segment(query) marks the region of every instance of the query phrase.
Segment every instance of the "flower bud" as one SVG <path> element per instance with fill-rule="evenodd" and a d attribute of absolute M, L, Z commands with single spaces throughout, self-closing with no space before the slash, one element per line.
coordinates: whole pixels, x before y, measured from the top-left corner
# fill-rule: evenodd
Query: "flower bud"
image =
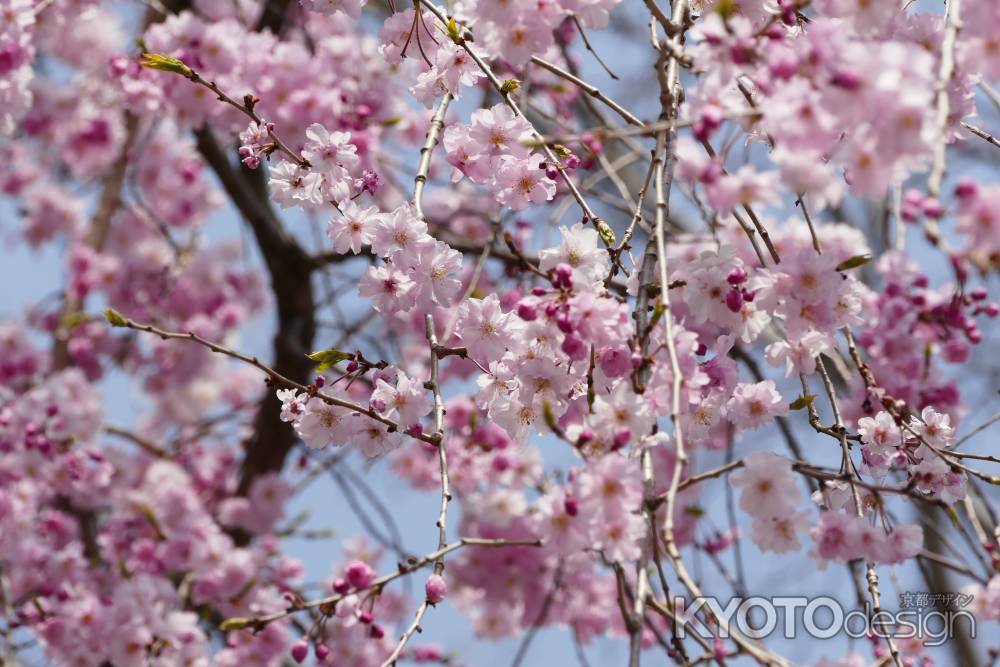
<path fill-rule="evenodd" d="M 447 585 L 443 577 L 437 574 L 432 574 L 427 580 L 425 587 L 426 598 L 428 603 L 432 604 L 436 604 L 445 599 L 447 592 Z"/>
<path fill-rule="evenodd" d="M 533 321 L 538 317 L 537 306 L 526 301 L 520 301 L 517 306 L 517 314 L 523 321 Z"/>
<path fill-rule="evenodd" d="M 352 561 L 345 567 L 345 576 L 350 585 L 356 589 L 363 589 L 369 587 L 376 577 L 375 571 L 368 565 L 361 561 Z"/>
<path fill-rule="evenodd" d="M 296 663 L 302 663 L 308 654 L 308 643 L 305 639 L 301 639 L 291 647 L 291 655 Z"/>
<path fill-rule="evenodd" d="M 564 340 L 561 346 L 562 351 L 573 360 L 578 361 L 585 359 L 587 356 L 587 346 L 581 339 L 574 335 L 567 335 Z"/>
<path fill-rule="evenodd" d="M 736 314 L 741 310 L 744 298 L 743 294 L 738 289 L 732 289 L 727 293 L 725 301 L 727 308 Z"/>
<path fill-rule="evenodd" d="M 739 267 L 735 267 L 727 274 L 727 281 L 729 284 L 734 286 L 739 285 L 746 281 L 747 275 L 743 269 Z"/>

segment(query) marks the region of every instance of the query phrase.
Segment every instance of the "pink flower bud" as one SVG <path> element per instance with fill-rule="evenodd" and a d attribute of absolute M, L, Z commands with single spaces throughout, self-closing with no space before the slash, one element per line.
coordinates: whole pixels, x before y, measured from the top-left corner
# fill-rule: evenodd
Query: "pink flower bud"
<path fill-rule="evenodd" d="M 557 287 L 562 287 L 567 289 L 571 289 L 573 285 L 572 278 L 572 268 L 568 263 L 560 262 L 555 268 L 555 276 L 553 279 L 553 285 Z"/>
<path fill-rule="evenodd" d="M 446 597 L 447 591 L 447 585 L 443 577 L 437 574 L 432 574 L 427 580 L 425 587 L 426 598 L 429 604 L 436 604 L 442 601 Z"/>
<path fill-rule="evenodd" d="M 350 585 L 344 578 L 338 578 L 333 581 L 332 588 L 335 593 L 342 595 L 346 594 L 350 589 Z"/>
<path fill-rule="evenodd" d="M 372 624 L 370 628 L 370 637 L 374 639 L 382 639 L 385 635 L 384 630 L 380 626 Z"/>
<path fill-rule="evenodd" d="M 577 446 L 581 446 L 585 445 L 590 442 L 594 439 L 595 435 L 592 430 L 588 429 L 584 429 L 579 435 L 577 441 Z"/>
<path fill-rule="evenodd" d="M 728 309 L 735 313 L 740 312 L 743 302 L 743 295 L 738 289 L 733 289 L 728 292 L 725 299 L 725 302 Z"/>
<path fill-rule="evenodd" d="M 861 86 L 862 81 L 862 77 L 859 73 L 849 70 L 840 70 L 831 77 L 830 83 L 835 86 L 851 91 L 856 90 Z"/>
<path fill-rule="evenodd" d="M 975 197 L 978 193 L 978 187 L 977 183 L 971 180 L 965 179 L 958 183 L 955 189 L 955 196 L 960 199 L 969 199 Z"/>
<path fill-rule="evenodd" d="M 564 502 L 564 510 L 566 514 L 572 517 L 578 516 L 579 509 L 579 505 L 575 498 L 567 497 Z"/>
<path fill-rule="evenodd" d="M 313 381 L 313 384 L 318 388 L 322 388 L 325 384 L 326 379 L 322 376 L 316 376 Z"/>
<path fill-rule="evenodd" d="M 578 361 L 585 359 L 588 355 L 586 344 L 579 338 L 574 335 L 567 335 L 561 346 L 562 351 L 573 360 Z"/>
<path fill-rule="evenodd" d="M 376 573 L 370 566 L 363 562 L 359 561 L 352 561 L 345 567 L 345 576 L 350 585 L 356 589 L 363 589 L 369 587 L 376 577 Z"/>
<path fill-rule="evenodd" d="M 632 436 L 631 431 L 628 427 L 622 427 L 615 432 L 613 442 L 612 449 L 615 450 L 620 449 L 625 446 L 630 442 Z"/>
<path fill-rule="evenodd" d="M 294 659 L 296 663 L 302 663 L 308 655 L 308 650 L 309 646 L 307 640 L 301 639 L 292 646 L 291 653 L 292 658 Z"/>
<path fill-rule="evenodd" d="M 558 179 L 559 173 L 557 169 L 553 166 L 546 166 L 545 171 L 546 177 L 554 181 Z"/>
<path fill-rule="evenodd" d="M 747 275 L 743 269 L 739 267 L 735 267 L 727 274 L 727 281 L 729 284 L 734 286 L 739 285 L 746 281 Z"/>
<path fill-rule="evenodd" d="M 567 169 L 572 170 L 576 170 L 580 166 L 581 162 L 580 157 L 574 154 L 571 154 L 565 158 L 565 165 Z"/>
<path fill-rule="evenodd" d="M 931 218 L 937 219 L 942 217 L 944 215 L 945 211 L 938 199 L 931 197 L 927 197 L 922 203 L 922 209 L 925 215 Z"/>
<path fill-rule="evenodd" d="M 374 621 L 374 617 L 371 612 L 366 610 L 362 610 L 358 615 L 358 619 L 361 623 L 366 624 L 370 624 Z"/>
<path fill-rule="evenodd" d="M 626 347 L 610 347 L 603 350 L 599 357 L 599 362 L 602 372 L 610 378 L 622 377 L 631 371 L 631 353 Z"/>
<path fill-rule="evenodd" d="M 538 314 L 536 306 L 526 301 L 520 301 L 517 306 L 517 314 L 523 321 L 534 321 L 537 317 Z"/>

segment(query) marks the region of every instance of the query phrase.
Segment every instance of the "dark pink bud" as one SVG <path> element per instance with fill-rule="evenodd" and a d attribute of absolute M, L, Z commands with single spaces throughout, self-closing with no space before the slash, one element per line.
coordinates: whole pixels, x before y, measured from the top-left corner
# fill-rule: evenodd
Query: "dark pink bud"
<path fill-rule="evenodd" d="M 370 402 L 370 407 L 377 412 L 384 412 L 387 406 L 384 400 L 377 398 L 373 398 Z"/>
<path fill-rule="evenodd" d="M 580 166 L 581 162 L 581 158 L 575 154 L 571 154 L 565 158 L 565 165 L 567 169 L 572 170 L 576 170 Z"/>
<path fill-rule="evenodd" d="M 556 317 L 556 324 L 560 331 L 566 334 L 572 334 L 575 329 L 572 322 L 566 314 L 561 314 Z"/>
<path fill-rule="evenodd" d="M 523 321 L 533 321 L 537 318 L 538 314 L 536 306 L 526 301 L 522 301 L 518 303 L 517 310 L 517 314 Z"/>
<path fill-rule="evenodd" d="M 980 301 L 984 300 L 988 297 L 988 293 L 986 289 L 982 288 L 975 288 L 969 292 L 969 297 L 975 301 Z"/>
<path fill-rule="evenodd" d="M 292 658 L 294 659 L 296 663 L 302 663 L 308 655 L 308 643 L 305 639 L 301 639 L 292 646 L 291 653 Z"/>
<path fill-rule="evenodd" d="M 743 269 L 739 267 L 735 267 L 727 274 L 727 281 L 729 284 L 734 286 L 739 285 L 746 281 L 747 275 Z"/>
<path fill-rule="evenodd" d="M 322 661 L 328 656 L 330 651 L 328 647 L 322 644 L 317 644 L 315 647 L 315 654 L 318 660 Z"/>
<path fill-rule="evenodd" d="M 851 70 L 841 70 L 833 74 L 830 83 L 835 86 L 851 91 L 857 90 L 860 87 L 863 80 L 860 74 Z"/>
<path fill-rule="evenodd" d="M 532 294 L 537 297 L 545 296 L 549 291 L 542 287 L 537 286 L 532 289 Z"/>
<path fill-rule="evenodd" d="M 339 594 L 343 595 L 349 592 L 350 588 L 350 584 L 346 580 L 342 578 L 338 578 L 333 581 L 332 587 L 333 591 Z"/>
<path fill-rule="evenodd" d="M 994 302 L 987 305 L 984 311 L 987 316 L 991 318 L 995 318 L 1000 312 L 1000 305 Z"/>
<path fill-rule="evenodd" d="M 569 289 L 573 287 L 572 278 L 572 268 L 568 263 L 560 262 L 555 268 L 555 279 L 553 282 L 556 287 L 562 287 Z"/>
<path fill-rule="evenodd" d="M 955 196 L 961 199 L 966 199 L 974 197 L 978 194 L 978 187 L 977 183 L 971 180 L 965 179 L 958 183 L 955 189 Z"/>
<path fill-rule="evenodd" d="M 708 349 L 704 343 L 699 343 L 696 349 L 696 356 L 702 356 L 706 354 Z"/>
<path fill-rule="evenodd" d="M 370 637 L 374 639 L 382 639 L 385 634 L 383 629 L 379 626 L 373 624 L 370 628 Z"/>
<path fill-rule="evenodd" d="M 351 561 L 345 568 L 345 577 L 350 585 L 357 589 L 363 589 L 369 587 L 376 577 L 375 571 L 367 564 L 361 561 Z"/>
<path fill-rule="evenodd" d="M 622 427 L 617 430 L 614 435 L 612 449 L 620 449 L 625 446 L 630 442 L 632 435 L 630 429 L 627 427 Z"/>
<path fill-rule="evenodd" d="M 419 423 L 414 423 L 407 428 L 406 433 L 413 437 L 419 438 L 423 433 L 423 426 Z"/>
<path fill-rule="evenodd" d="M 564 512 L 568 515 L 572 517 L 576 517 L 579 511 L 579 507 L 578 503 L 575 498 L 570 497 L 566 497 L 564 503 Z"/>
<path fill-rule="evenodd" d="M 371 611 L 363 610 L 359 612 L 358 619 L 361 623 L 366 624 L 370 624 L 374 621 L 374 617 Z"/>
<path fill-rule="evenodd" d="M 547 178 L 554 181 L 558 179 L 559 173 L 557 169 L 553 166 L 548 166 L 544 170 Z"/>
<path fill-rule="evenodd" d="M 931 218 L 937 219 L 942 217 L 944 215 L 945 211 L 938 199 L 931 197 L 927 197 L 922 203 L 922 209 L 925 215 Z"/>
<path fill-rule="evenodd" d="M 584 429 L 579 435 L 577 441 L 577 445 L 581 446 L 585 445 L 590 442 L 594 439 L 595 435 L 590 429 Z"/>
<path fill-rule="evenodd" d="M 735 313 L 740 312 L 743 302 L 743 295 L 738 289 L 732 289 L 726 294 L 725 302 L 728 309 Z"/>
<path fill-rule="evenodd" d="M 313 384 L 318 388 L 322 388 L 326 383 L 325 377 L 321 376 L 316 376 L 313 381 Z"/>
<path fill-rule="evenodd" d="M 346 371 L 349 373 L 353 372 L 357 370 L 359 366 L 358 362 L 355 360 L 351 360 L 346 367 Z"/>

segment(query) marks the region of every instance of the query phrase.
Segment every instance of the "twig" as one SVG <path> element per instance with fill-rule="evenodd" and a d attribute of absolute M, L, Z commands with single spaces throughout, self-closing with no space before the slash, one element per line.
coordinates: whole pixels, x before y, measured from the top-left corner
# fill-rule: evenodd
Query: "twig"
<path fill-rule="evenodd" d="M 341 407 L 384 424 L 392 431 L 399 431 L 399 424 L 392 420 L 384 417 L 371 408 L 321 392 L 314 387 L 310 388 L 286 377 L 262 362 L 255 356 L 246 355 L 203 338 L 191 332 L 184 333 L 167 331 L 149 325 L 135 322 L 116 313 L 117 317 L 113 325 L 153 334 L 164 340 L 172 339 L 193 341 L 209 349 L 213 352 L 230 357 L 251 365 L 266 373 L 271 381 L 288 388 L 293 388 L 317 398 L 330 405 Z M 421 433 L 408 433 L 409 436 L 437 446 L 438 438 Z"/>
<path fill-rule="evenodd" d="M 593 55 L 595 59 L 612 79 L 619 80 L 619 78 L 603 60 L 592 46 L 582 25 L 577 14 L 573 13 L 571 18 L 581 37 L 586 49 Z"/>
<path fill-rule="evenodd" d="M 349 593 L 339 594 L 320 599 L 299 603 L 285 610 L 266 615 L 234 619 L 229 619 L 224 623 L 232 629 L 247 628 L 259 630 L 269 623 L 286 617 L 299 611 L 316 608 L 332 608 L 349 594 L 368 591 L 381 591 L 384 586 L 394 580 L 414 572 L 430 564 L 435 563 L 449 553 L 468 546 L 476 546 L 496 548 L 511 547 L 541 547 L 541 540 L 511 540 L 476 538 L 467 537 L 447 545 L 421 557 L 399 565 L 397 571 L 377 578 L 366 588 Z"/>
<path fill-rule="evenodd" d="M 430 126 L 426 136 L 425 142 L 420 151 L 420 159 L 414 181 L 414 192 L 412 200 L 417 216 L 421 220 L 425 219 L 422 206 L 422 195 L 427 180 L 433 151 L 438 142 L 444 123 L 444 118 L 452 98 L 451 93 L 445 93 L 440 102 L 431 120 Z"/>
<path fill-rule="evenodd" d="M 437 444 L 441 493 L 440 509 L 436 524 L 439 532 L 438 549 L 439 554 L 434 560 L 434 574 L 441 575 L 444 570 L 444 549 L 447 543 L 447 510 L 451 497 L 446 451 L 443 435 L 444 406 L 440 390 L 438 367 L 441 346 L 439 346 L 432 315 L 428 313 L 425 318 L 426 336 L 430 349 L 430 378 L 426 385 L 433 395 L 434 434 Z M 420 631 L 420 624 L 431 603 L 426 597 L 420 605 L 411 624 L 404 632 L 392 653 L 382 664 L 382 667 L 395 665 L 407 643 L 416 632 Z"/>
<path fill-rule="evenodd" d="M 948 89 L 955 67 L 955 47 L 957 35 L 961 22 L 960 14 L 961 0 L 946 0 L 945 13 L 945 33 L 942 43 L 939 75 L 936 87 L 936 128 L 938 135 L 934 150 L 932 167 L 928 182 L 928 190 L 931 196 L 938 197 L 946 166 L 946 138 L 950 109 Z"/>
<path fill-rule="evenodd" d="M 598 100 L 614 111 L 628 123 L 640 127 L 646 126 L 643 122 L 622 106 L 604 94 L 600 89 L 560 67 L 537 56 L 532 56 L 531 62 L 580 88 L 584 92 Z"/>

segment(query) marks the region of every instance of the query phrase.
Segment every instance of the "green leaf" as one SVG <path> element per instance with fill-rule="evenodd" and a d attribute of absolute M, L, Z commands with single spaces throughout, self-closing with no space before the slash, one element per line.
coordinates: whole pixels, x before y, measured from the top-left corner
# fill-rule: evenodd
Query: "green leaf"
<path fill-rule="evenodd" d="M 503 82 L 501 86 L 500 91 L 503 95 L 509 94 L 518 89 L 521 85 L 519 80 L 515 79 L 508 79 Z"/>
<path fill-rule="evenodd" d="M 714 7 L 714 10 L 724 19 L 728 19 L 736 12 L 736 6 L 734 0 L 719 0 Z"/>
<path fill-rule="evenodd" d="M 193 70 L 177 58 L 154 53 L 142 53 L 140 59 L 140 64 L 145 67 L 156 70 L 175 73 L 190 79 L 193 74 Z"/>
<path fill-rule="evenodd" d="M 457 23 L 454 17 L 450 17 L 447 24 L 447 35 L 455 44 L 462 44 L 462 39 L 461 34 Z"/>
<path fill-rule="evenodd" d="M 849 258 L 841 262 L 835 267 L 837 271 L 844 271 L 862 266 L 868 263 L 872 260 L 872 256 L 869 254 L 861 254 Z"/>
<path fill-rule="evenodd" d="M 253 625 L 254 621 L 252 618 L 240 617 L 235 617 L 224 620 L 220 625 L 220 630 L 225 632 L 244 629 Z"/>
<path fill-rule="evenodd" d="M 317 351 L 310 354 L 306 355 L 310 360 L 317 362 L 316 372 L 322 372 L 331 368 L 340 362 L 353 358 L 353 354 L 340 351 L 336 349 L 331 349 L 327 350 Z"/>
<path fill-rule="evenodd" d="M 562 431 L 558 424 L 558 420 L 555 415 L 551 404 L 547 401 L 543 401 L 543 417 L 546 424 L 552 431 L 558 433 Z"/>
<path fill-rule="evenodd" d="M 815 399 L 815 395 L 809 394 L 801 396 L 788 405 L 790 410 L 801 410 L 810 406 Z"/>
<path fill-rule="evenodd" d="M 561 144 L 554 144 L 552 148 L 556 155 L 561 158 L 565 158 L 572 154 L 571 150 L 565 146 Z"/>
<path fill-rule="evenodd" d="M 598 220 L 597 225 L 597 229 L 602 239 L 607 246 L 613 246 L 616 242 L 616 238 L 613 230 L 607 223 L 602 220 Z"/>
<path fill-rule="evenodd" d="M 112 309 L 104 309 L 104 314 L 110 325 L 114 327 L 125 327 L 128 323 L 127 319 L 118 312 Z"/>

